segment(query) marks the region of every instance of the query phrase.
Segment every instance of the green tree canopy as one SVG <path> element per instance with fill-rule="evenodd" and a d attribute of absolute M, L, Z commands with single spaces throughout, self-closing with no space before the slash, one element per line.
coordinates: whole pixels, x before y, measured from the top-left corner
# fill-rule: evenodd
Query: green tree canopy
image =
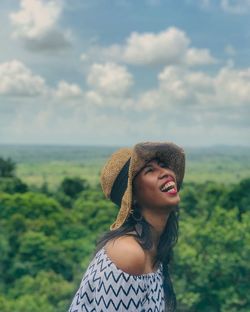
<path fill-rule="evenodd" d="M 113 203 L 105 199 L 101 190 L 89 187 L 70 196 L 63 192 L 65 205 L 70 200 L 71 210 L 61 204 L 58 200 L 58 193 L 43 194 L 30 192 L 9 194 L 0 192 L 0 312 L 57 312 L 66 311 L 68 307 L 92 256 L 96 240 L 102 233 L 107 231 L 117 215 L 118 209 Z M 250 218 L 249 214 L 250 200 L 249 195 L 246 190 L 249 186 L 249 179 L 245 179 L 234 185 L 226 185 L 210 182 L 199 184 L 192 183 L 185 185 L 181 192 L 180 219 L 180 237 L 175 252 L 173 276 L 175 289 L 177 294 L 178 312 L 243 312 L 250 311 L 250 303 L 248 279 L 250 272 L 249 262 L 250 254 Z M 241 219 L 238 214 L 241 208 Z"/>
<path fill-rule="evenodd" d="M 219 206 L 213 208 L 213 212 L 209 220 L 203 217 L 187 217 L 179 223 L 181 231 L 179 242 L 176 249 L 175 260 L 176 264 L 174 273 L 180 311 L 196 311 L 213 312 L 228 311 L 232 312 L 241 311 L 250 311 L 249 281 L 250 271 L 249 257 L 250 259 L 250 213 L 245 213 L 242 217 L 242 222 L 239 222 L 237 217 L 238 211 L 234 209 L 227 210 Z"/>
<path fill-rule="evenodd" d="M 15 174 L 16 164 L 13 162 L 11 158 L 3 159 L 5 158 L 0 157 L 0 177 L 13 177 Z"/>
<path fill-rule="evenodd" d="M 28 186 L 20 179 L 16 177 L 0 177 L 0 191 L 12 194 L 17 193 L 24 193 L 28 191 Z"/>
<path fill-rule="evenodd" d="M 89 188 L 89 184 L 88 184 L 87 180 L 76 177 L 74 178 L 67 177 L 65 177 L 58 189 L 68 196 L 72 198 L 76 198 L 77 195 L 81 192 Z"/>

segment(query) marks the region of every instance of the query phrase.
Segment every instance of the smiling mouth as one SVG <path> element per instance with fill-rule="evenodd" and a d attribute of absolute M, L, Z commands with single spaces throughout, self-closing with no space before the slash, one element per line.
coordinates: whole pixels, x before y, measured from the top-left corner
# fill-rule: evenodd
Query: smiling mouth
<path fill-rule="evenodd" d="M 173 194 L 177 193 L 176 186 L 174 181 L 170 181 L 166 183 L 159 189 L 163 192 L 164 192 L 168 193 Z"/>

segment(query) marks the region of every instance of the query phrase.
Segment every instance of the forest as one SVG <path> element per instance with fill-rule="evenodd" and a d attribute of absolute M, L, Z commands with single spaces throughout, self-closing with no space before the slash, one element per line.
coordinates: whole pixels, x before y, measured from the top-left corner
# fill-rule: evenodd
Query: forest
<path fill-rule="evenodd" d="M 50 184 L 43 174 L 40 183 L 31 183 L 24 171 L 29 172 L 45 163 L 46 156 L 39 162 L 31 162 L 29 156 L 29 170 L 25 157 L 19 158 L 13 152 L 9 158 L 5 152 L 0 155 L 0 312 L 62 312 L 67 310 L 89 263 L 97 238 L 107 231 L 116 216 L 118 209 L 115 205 L 105 199 L 97 179 L 101 164 L 109 151 L 94 159 L 98 165 L 91 177 L 80 174 L 80 168 L 93 168 L 93 157 L 88 155 L 88 160 L 76 170 L 71 162 L 73 175 L 67 170 L 59 176 L 55 183 Z M 197 166 L 191 167 L 197 176 L 191 179 L 191 173 L 184 182 L 180 193 L 181 199 L 179 214 L 179 240 L 174 250 L 174 260 L 171 267 L 171 272 L 174 286 L 177 296 L 178 312 L 223 312 L 250 311 L 250 289 L 249 285 L 250 267 L 250 180 L 249 167 L 234 167 L 235 171 L 229 169 L 228 163 L 208 156 L 204 160 L 208 165 L 200 170 L 202 162 L 197 160 L 197 154 L 190 161 L 197 161 Z M 211 176 L 218 176 L 217 181 L 207 174 L 202 176 L 212 158 L 218 171 Z M 47 165 L 53 167 L 54 159 L 48 159 Z M 235 165 L 240 160 L 234 155 Z M 249 160 L 246 155 L 241 164 Z M 224 179 L 231 174 L 230 180 Z M 62 159 L 65 163 L 68 159 Z"/>

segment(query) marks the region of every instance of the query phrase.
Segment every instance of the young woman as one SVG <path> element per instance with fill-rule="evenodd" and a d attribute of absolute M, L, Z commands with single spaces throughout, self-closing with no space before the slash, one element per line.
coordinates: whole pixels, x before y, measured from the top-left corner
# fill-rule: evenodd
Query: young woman
<path fill-rule="evenodd" d="M 152 142 L 138 143 L 132 148 L 123 148 L 114 153 L 103 168 L 101 175 L 101 184 L 105 196 L 113 201 L 120 208 L 115 222 L 110 226 L 110 230 L 98 241 L 94 256 L 87 269 L 68 312 L 92 311 L 99 312 L 127 311 L 131 312 L 176 311 L 176 300 L 169 273 L 169 265 L 172 255 L 173 249 L 178 237 L 178 227 L 177 210 L 180 199 L 179 192 L 184 177 L 185 163 L 185 157 L 183 149 L 171 142 L 158 143 Z"/>

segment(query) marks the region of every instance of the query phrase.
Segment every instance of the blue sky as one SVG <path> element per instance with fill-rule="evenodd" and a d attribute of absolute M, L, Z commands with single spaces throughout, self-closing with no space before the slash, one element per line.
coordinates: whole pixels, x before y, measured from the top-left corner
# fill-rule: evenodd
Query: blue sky
<path fill-rule="evenodd" d="M 43 144 L 132 145 L 141 141 L 172 141 L 184 146 L 207 146 L 219 144 L 230 145 L 250 145 L 250 124 L 249 120 L 250 104 L 250 0 L 199 0 L 164 0 L 32 0 L 3 0 L 0 4 L 0 143 Z"/>

